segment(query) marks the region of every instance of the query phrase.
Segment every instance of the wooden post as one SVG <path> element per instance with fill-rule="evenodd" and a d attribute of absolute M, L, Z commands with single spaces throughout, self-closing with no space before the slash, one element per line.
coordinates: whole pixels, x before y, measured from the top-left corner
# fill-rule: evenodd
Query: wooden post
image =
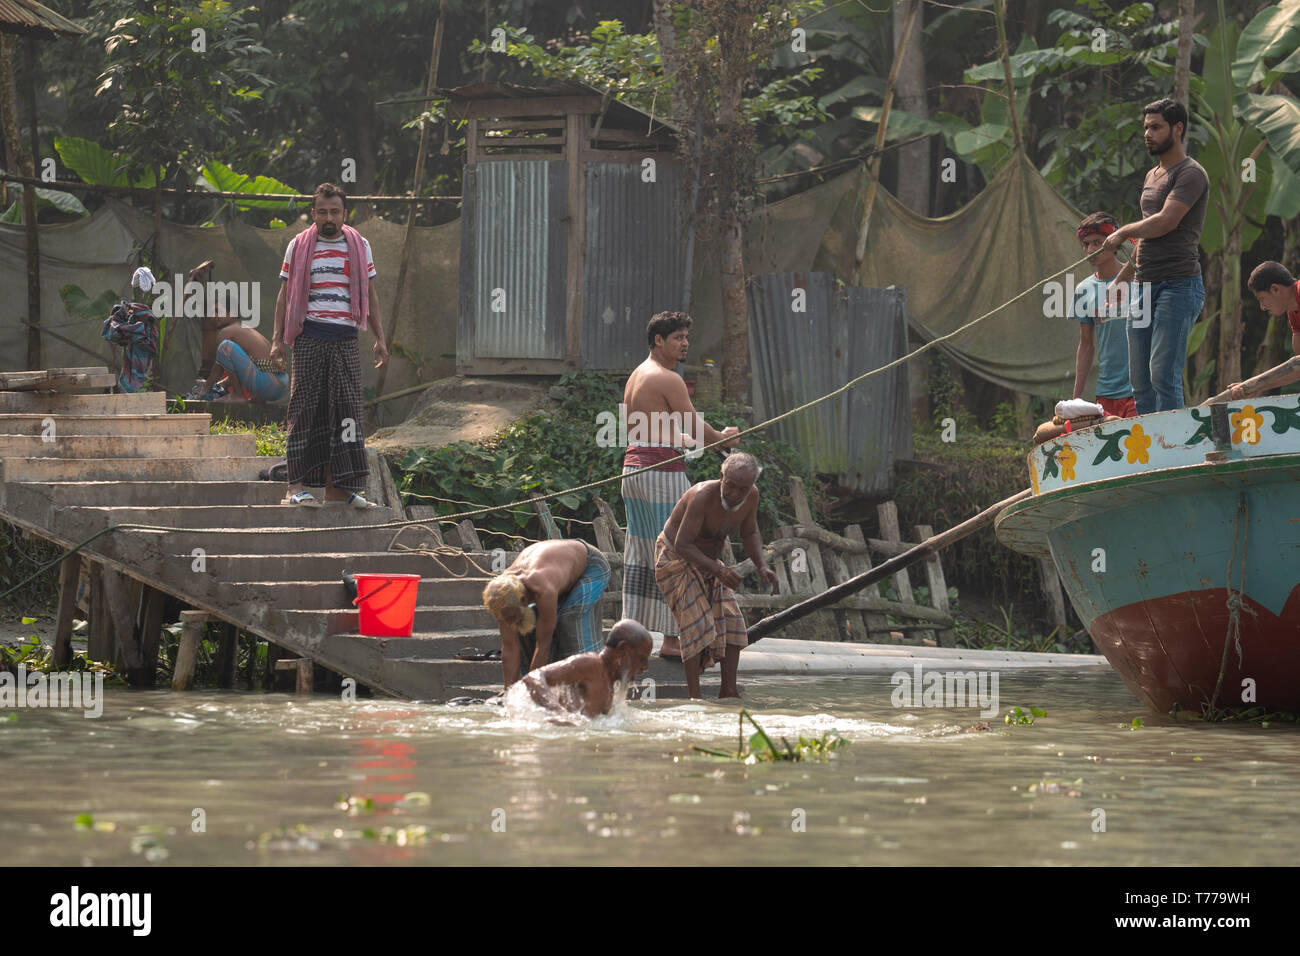
<path fill-rule="evenodd" d="M 901 543 L 901 537 L 897 510 L 894 502 L 890 500 L 877 506 L 877 511 L 881 535 L 884 540 L 896 544 Z M 914 603 L 913 595 L 907 570 L 905 568 L 898 571 L 893 577 L 898 601 L 908 603 Z"/>
<path fill-rule="evenodd" d="M 233 689 L 235 677 L 237 665 L 238 641 L 238 630 L 235 625 L 227 622 L 222 622 L 220 626 L 220 634 L 217 661 L 217 687 L 224 689 Z"/>
<path fill-rule="evenodd" d="M 399 264 L 399 268 L 392 303 L 387 312 L 388 322 L 384 324 L 386 348 L 395 341 L 396 328 L 399 318 L 399 310 L 405 288 L 409 259 L 409 246 L 417 210 L 417 203 L 412 201 L 409 205 Z M 428 99 L 435 90 L 444 30 L 444 16 L 446 8 L 446 0 L 442 0 L 434 32 L 429 70 L 426 82 L 424 109 L 429 107 Z M 417 197 L 421 188 L 427 150 L 430 123 L 422 120 L 412 188 L 412 198 Z M 377 372 L 376 397 L 383 393 L 390 361 Z M 394 500 L 387 503 L 392 507 L 396 507 L 398 503 Z"/>
<path fill-rule="evenodd" d="M 459 522 L 457 526 L 459 530 L 461 538 L 461 548 L 465 551 L 481 552 L 484 550 L 481 543 L 476 530 L 470 519 L 465 519 Z"/>
<path fill-rule="evenodd" d="M 829 584 L 840 584 L 852 577 L 844 560 L 836 550 L 823 544 L 820 549 Z M 844 609 L 835 612 L 837 618 L 844 626 L 846 640 L 859 641 L 864 640 L 867 632 L 867 626 L 860 611 L 851 609 Z"/>
<path fill-rule="evenodd" d="M 88 562 L 90 566 L 89 576 L 90 584 L 90 608 L 87 631 L 87 658 L 92 661 L 111 663 L 115 660 L 115 649 L 112 624 L 105 597 L 104 587 L 101 576 L 101 565 L 96 562 Z"/>
<path fill-rule="evenodd" d="M 71 641 L 73 630 L 73 620 L 82 562 L 81 554 L 75 554 L 63 560 L 60 568 L 59 601 L 57 614 L 52 665 L 55 670 L 64 670 L 71 661 L 72 654 Z"/>
<path fill-rule="evenodd" d="M 255 633 L 245 633 L 244 637 L 247 645 L 248 655 L 245 670 L 245 677 L 246 689 L 250 690 L 254 689 L 256 678 L 257 650 L 260 642 Z"/>
<path fill-rule="evenodd" d="M 292 671 L 296 673 L 295 694 L 311 694 L 314 690 L 313 667 L 310 659 L 283 659 L 278 661 L 275 666 L 277 671 Z"/>
<path fill-rule="evenodd" d="M 275 689 L 277 683 L 276 679 L 277 673 L 277 662 L 287 653 L 280 646 L 268 641 L 268 650 L 264 675 L 264 684 L 267 689 Z"/>
<path fill-rule="evenodd" d="M 439 516 L 436 507 L 425 505 L 409 505 L 406 509 L 407 517 L 411 519 L 432 519 L 426 527 L 428 532 L 433 539 L 432 543 L 428 542 L 422 542 L 422 546 L 428 549 L 445 546 L 445 541 L 436 520 Z"/>
<path fill-rule="evenodd" d="M 206 611 L 181 611 L 182 633 L 173 672 L 172 689 L 178 691 L 185 691 L 191 689 L 194 677 L 202 635 L 209 617 Z"/>
<path fill-rule="evenodd" d="M 860 526 L 856 524 L 846 527 L 844 534 L 846 538 L 863 545 L 866 550 L 860 554 L 847 554 L 845 560 L 852 575 L 856 576 L 870 570 L 872 566 L 869 548 L 866 548 L 866 540 Z M 862 616 L 867 629 L 867 640 L 887 638 L 889 630 L 885 616 L 876 612 L 862 612 Z M 880 598 L 879 585 L 875 584 L 866 588 L 866 596 L 870 598 Z"/>
<path fill-rule="evenodd" d="M 532 495 L 531 499 L 534 510 L 539 516 L 541 520 L 543 531 L 547 538 L 553 540 L 563 538 L 546 502 L 541 495 Z"/>
<path fill-rule="evenodd" d="M 940 559 L 937 553 L 931 553 L 924 563 L 931 597 L 931 606 L 946 613 L 950 610 L 946 584 Z M 939 647 L 955 647 L 955 632 L 951 629 L 938 629 L 931 632 L 936 638 Z M 925 541 L 934 536 L 930 525 L 917 525 L 915 529 L 919 541 Z"/>
<path fill-rule="evenodd" d="M 142 663 L 142 677 L 144 686 L 156 686 L 157 680 L 158 657 L 166 598 L 166 593 L 150 586 L 145 586 L 142 601 L 140 640 Z"/>
<path fill-rule="evenodd" d="M 609 503 L 599 496 L 593 496 L 599 514 L 607 520 L 611 527 L 616 550 L 620 552 L 624 550 L 626 537 L 625 532 L 618 522 L 615 513 Z"/>
<path fill-rule="evenodd" d="M 609 520 L 599 515 L 593 520 L 593 529 L 597 542 L 597 547 L 603 552 L 611 554 L 621 552 L 615 546 Z"/>

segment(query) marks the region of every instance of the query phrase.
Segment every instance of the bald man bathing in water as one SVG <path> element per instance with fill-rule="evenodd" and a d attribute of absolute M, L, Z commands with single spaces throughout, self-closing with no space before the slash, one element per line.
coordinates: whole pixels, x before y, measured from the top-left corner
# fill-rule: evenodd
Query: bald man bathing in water
<path fill-rule="evenodd" d="M 740 651 L 747 643 L 746 626 L 733 591 L 742 582 L 739 574 L 718 560 L 726 537 L 736 532 L 762 580 L 776 593 L 779 580 L 765 562 L 756 518 L 759 496 L 755 483 L 761 471 L 753 456 L 735 451 L 723 462 L 720 480 L 703 481 L 691 487 L 676 505 L 656 543 L 655 578 L 678 624 L 685 675 L 690 698 L 700 698 L 699 673 L 715 661 L 722 660 L 722 678 L 719 697 L 739 697 L 736 679 Z"/>
<path fill-rule="evenodd" d="M 502 643 L 503 682 L 507 689 L 527 672 L 570 655 L 598 650 L 602 633 L 597 609 L 610 577 L 609 564 L 599 550 L 582 540 L 550 540 L 527 546 L 506 571 L 491 580 L 483 591 L 483 603 L 498 622 Z"/>
<path fill-rule="evenodd" d="M 580 713 L 590 718 L 610 712 L 618 696 L 633 680 L 647 669 L 653 642 L 648 631 L 635 621 L 623 619 L 614 626 L 600 653 L 583 653 L 545 666 L 528 674 L 523 680 L 533 700 L 542 707 L 557 714 Z"/>
<path fill-rule="evenodd" d="M 651 630 L 666 635 L 659 654 L 666 659 L 681 660 L 675 622 L 663 600 L 655 580 L 654 543 L 677 502 L 690 486 L 682 460 L 637 474 L 637 470 L 679 457 L 687 445 L 708 444 L 731 438 L 726 447 L 737 445 L 738 428 L 731 426 L 718 432 L 699 417 L 689 396 L 684 379 L 673 369 L 687 357 L 692 318 L 684 312 L 664 312 L 654 315 L 647 325 L 648 357 L 629 375 L 624 394 L 628 441 L 621 488 L 627 515 L 623 585 L 623 613 Z"/>

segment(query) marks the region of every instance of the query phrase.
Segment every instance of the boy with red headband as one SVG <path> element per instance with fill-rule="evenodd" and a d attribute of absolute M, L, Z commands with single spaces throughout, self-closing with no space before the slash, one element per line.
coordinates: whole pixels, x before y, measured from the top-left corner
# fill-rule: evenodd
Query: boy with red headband
<path fill-rule="evenodd" d="M 1081 222 L 1076 233 L 1096 272 L 1080 282 L 1068 317 L 1080 322 L 1080 339 L 1076 357 L 1076 370 L 1073 398 L 1081 398 L 1095 357 L 1098 361 L 1097 402 L 1107 414 L 1123 418 L 1136 416 L 1132 387 L 1129 380 L 1127 322 L 1136 300 L 1136 285 L 1131 283 L 1115 285 L 1122 268 L 1113 251 L 1101 250 L 1105 238 L 1116 230 L 1118 224 L 1114 217 L 1104 212 L 1094 212 Z"/>

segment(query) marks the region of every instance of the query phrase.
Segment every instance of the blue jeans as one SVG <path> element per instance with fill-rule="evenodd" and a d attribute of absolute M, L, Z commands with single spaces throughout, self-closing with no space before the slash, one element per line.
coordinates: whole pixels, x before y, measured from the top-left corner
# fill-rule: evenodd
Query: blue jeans
<path fill-rule="evenodd" d="M 1137 327 L 1134 317 L 1128 320 L 1129 372 L 1137 413 L 1142 414 L 1184 407 L 1183 377 L 1188 339 L 1191 329 L 1204 306 L 1205 290 L 1200 275 L 1153 282 L 1144 293 L 1151 295 L 1150 322 L 1144 327 Z M 1137 316 L 1136 321 L 1141 324 L 1143 317 Z"/>

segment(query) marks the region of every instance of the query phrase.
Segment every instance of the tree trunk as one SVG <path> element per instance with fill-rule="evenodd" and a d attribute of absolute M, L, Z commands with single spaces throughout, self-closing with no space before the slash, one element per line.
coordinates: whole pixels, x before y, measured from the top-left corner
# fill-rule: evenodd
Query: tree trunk
<path fill-rule="evenodd" d="M 1218 341 L 1217 322 L 1219 306 L 1222 271 L 1221 252 L 1208 255 L 1204 278 L 1206 293 L 1205 322 L 1210 324 L 1198 350 L 1191 358 L 1192 373 L 1190 381 L 1194 382 L 1198 380 L 1207 365 L 1213 360 L 1217 367 L 1217 345 Z M 1210 378 L 1196 393 L 1201 396 L 1216 394 L 1212 387 L 1214 380 Z"/>
<path fill-rule="evenodd" d="M 723 319 L 723 357 L 722 380 L 724 399 L 741 404 L 749 404 L 750 390 L 750 368 L 748 344 L 748 313 L 743 252 L 743 209 L 737 182 L 726 182 L 720 200 L 723 206 L 721 268 Z M 738 127 L 744 75 L 733 75 L 724 57 L 719 78 L 718 118 L 720 131 L 734 130 Z"/>
<path fill-rule="evenodd" d="M 1228 242 L 1223 252 L 1223 264 L 1221 272 L 1219 340 L 1219 350 L 1216 371 L 1218 391 L 1226 389 L 1230 384 L 1242 381 L 1241 366 L 1242 333 L 1241 318 L 1241 242 L 1242 218 L 1237 217 L 1228 238 Z"/>
<path fill-rule="evenodd" d="M 1195 24 L 1195 0 L 1179 0 L 1179 13 L 1178 42 L 1175 73 L 1174 99 L 1181 104 L 1188 105 L 1190 92 L 1190 74 L 1192 43 Z"/>
<path fill-rule="evenodd" d="M 748 315 L 743 256 L 743 234 L 740 224 L 732 221 L 726 225 L 722 236 L 721 277 L 724 321 L 722 383 L 725 400 L 749 405 L 750 371 L 748 347 Z"/>
<path fill-rule="evenodd" d="M 930 216 L 930 141 L 920 141 L 898 149 L 898 199 L 906 206 L 922 216 Z M 918 13 L 918 21 L 910 32 L 902 54 L 896 92 L 899 108 L 915 115 L 928 117 L 924 54 L 922 44 L 922 32 Z M 921 0 L 894 4 L 893 13 L 894 48 L 897 54 L 899 40 L 903 35 L 909 7 L 919 4 Z"/>
<path fill-rule="evenodd" d="M 23 220 L 26 240 L 27 304 L 27 321 L 32 324 L 27 331 L 27 355 L 25 369 L 41 369 L 40 340 L 39 237 L 37 223 L 37 195 L 34 186 L 23 186 L 22 195 Z M 3 125 L 7 157 L 20 175 L 35 179 L 35 160 L 22 145 L 17 108 L 17 97 L 13 66 L 17 41 L 13 34 L 6 33 L 0 36 L 0 109 L 3 113 Z"/>

